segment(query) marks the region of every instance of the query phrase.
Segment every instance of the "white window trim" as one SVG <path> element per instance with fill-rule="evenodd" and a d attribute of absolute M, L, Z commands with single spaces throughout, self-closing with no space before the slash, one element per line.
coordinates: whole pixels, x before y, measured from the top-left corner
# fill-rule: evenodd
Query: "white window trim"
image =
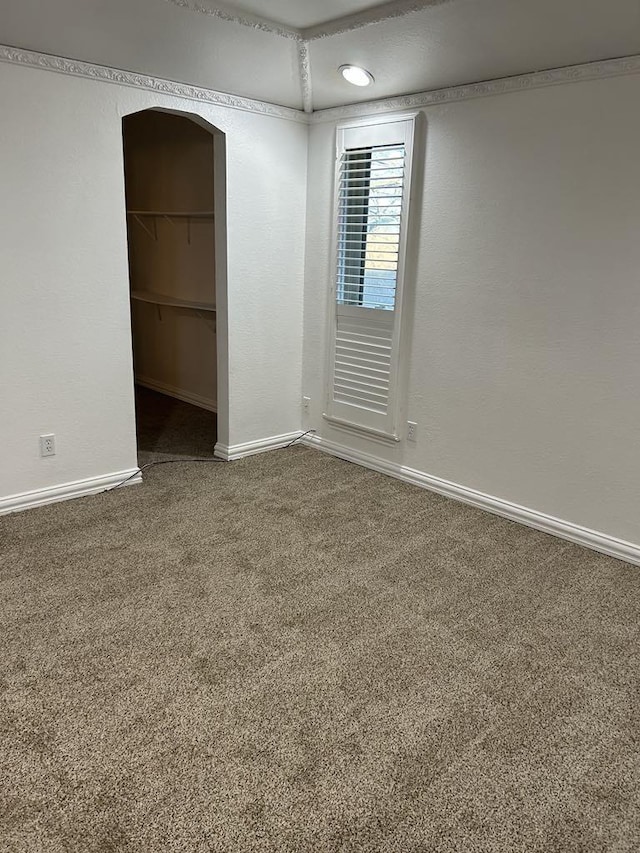
<path fill-rule="evenodd" d="M 406 285 L 405 277 L 407 240 L 410 227 L 413 175 L 413 157 L 418 111 L 354 120 L 339 124 L 336 129 L 336 139 L 332 218 L 331 257 L 331 273 L 327 319 L 326 407 L 322 417 L 333 427 L 360 435 L 380 442 L 395 444 L 400 441 L 400 414 L 403 403 L 401 396 L 404 387 L 403 376 L 407 368 L 407 356 L 403 331 L 403 306 L 405 301 Z M 346 147 L 345 140 L 352 131 L 352 139 L 348 144 L 376 145 L 377 130 L 381 130 L 385 125 L 407 123 L 404 137 L 405 149 L 405 166 L 402 207 L 403 212 L 398 255 L 396 298 L 393 314 L 393 334 L 391 354 L 390 393 L 391 403 L 387 417 L 387 425 L 383 429 L 352 420 L 337 411 L 333 398 L 333 386 L 337 317 L 336 293 L 337 289 L 338 221 L 341 156 Z M 362 307 L 362 311 L 375 310 Z"/>

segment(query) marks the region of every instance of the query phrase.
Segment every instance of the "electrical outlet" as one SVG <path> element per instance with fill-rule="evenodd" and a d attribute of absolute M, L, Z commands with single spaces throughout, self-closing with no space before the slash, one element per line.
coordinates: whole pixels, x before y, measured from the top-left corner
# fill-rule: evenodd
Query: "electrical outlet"
<path fill-rule="evenodd" d="M 48 434 L 46 435 L 40 435 L 40 451 L 42 457 L 46 457 L 55 455 L 55 434 Z"/>
<path fill-rule="evenodd" d="M 407 423 L 407 440 L 410 442 L 416 442 L 417 438 L 417 433 L 418 423 L 409 421 Z"/>
<path fill-rule="evenodd" d="M 303 396 L 302 399 L 302 406 L 304 411 L 307 412 L 309 411 L 309 406 L 311 398 L 307 396 Z"/>

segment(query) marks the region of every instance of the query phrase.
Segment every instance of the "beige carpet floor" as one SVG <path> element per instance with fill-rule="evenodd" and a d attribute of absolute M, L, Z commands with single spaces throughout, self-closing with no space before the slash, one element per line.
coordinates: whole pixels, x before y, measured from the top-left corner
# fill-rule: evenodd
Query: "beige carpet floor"
<path fill-rule="evenodd" d="M 639 660 L 640 570 L 319 453 L 295 447 L 228 464 L 168 465 L 149 469 L 143 485 L 0 518 L 0 850 L 15 853 L 166 853 L 250 853 L 495 851 L 533 853 L 590 853 L 640 850 L 640 741 Z"/>

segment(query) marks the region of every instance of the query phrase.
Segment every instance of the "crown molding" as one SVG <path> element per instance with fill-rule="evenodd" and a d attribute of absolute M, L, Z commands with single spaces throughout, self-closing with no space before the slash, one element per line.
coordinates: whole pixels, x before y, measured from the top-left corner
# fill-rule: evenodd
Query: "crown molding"
<path fill-rule="evenodd" d="M 0 62 L 24 66 L 102 82 L 146 90 L 158 94 L 200 102 L 301 123 L 308 123 L 309 117 L 299 110 L 204 88 L 137 73 L 8 46 L 0 44 Z"/>
<path fill-rule="evenodd" d="M 232 23 L 285 38 L 299 41 L 303 40 L 302 32 L 298 29 L 284 25 L 267 18 L 247 13 L 239 13 L 234 8 L 218 2 L 213 5 L 205 5 L 195 0 L 165 0 L 173 5 L 189 11 L 217 18 L 226 22 Z"/>
<path fill-rule="evenodd" d="M 640 55 L 632 56 L 566 67 L 477 83 L 434 90 L 413 94 L 314 111 L 310 122 L 318 123 L 401 110 L 413 109 L 483 97 L 497 95 L 577 82 L 636 74 L 640 73 Z"/>
<path fill-rule="evenodd" d="M 295 41 L 297 45 L 298 68 L 303 109 L 305 113 L 313 112 L 309 44 L 300 31 L 294 28 L 287 27 L 269 19 L 244 13 L 240 14 L 223 4 L 205 5 L 194 0 L 165 0 L 173 5 L 194 12 L 216 18 L 223 21 L 250 28 L 273 35 Z"/>
<path fill-rule="evenodd" d="M 313 115 L 313 121 L 328 121 L 345 117 L 378 113 L 389 110 L 425 107 L 437 104 L 589 79 L 637 72 L 636 56 L 566 67 L 477 83 L 345 106 L 314 111 L 309 43 L 406 16 L 429 8 L 447 4 L 454 0 L 393 0 L 354 14 L 330 20 L 322 24 L 300 29 L 290 27 L 260 16 L 237 12 L 235 8 L 216 0 L 164 0 L 180 8 L 296 41 L 298 45 L 298 65 L 303 109 L 305 113 Z"/>
<path fill-rule="evenodd" d="M 317 40 L 357 30 L 372 25 L 403 17 L 410 14 L 421 11 L 427 8 L 443 5 L 452 2 L 452 0 L 393 0 L 393 2 L 388 2 L 366 10 L 331 20 L 322 24 L 306 28 L 301 31 L 302 36 L 309 41 Z"/>
<path fill-rule="evenodd" d="M 320 110 L 309 114 L 299 110 L 155 77 L 4 45 L 0 45 L 0 62 L 24 66 L 102 82 L 142 89 L 162 95 L 190 100 L 268 116 L 304 124 L 326 122 L 362 116 L 368 116 L 395 111 L 420 108 L 465 100 L 590 80 L 640 74 L 640 55 L 635 55 L 488 81 Z M 311 79 L 308 67 L 308 52 L 299 52 L 301 69 L 307 68 L 303 75 L 307 81 L 308 93 L 305 99 L 305 107 L 310 112 Z"/>
<path fill-rule="evenodd" d="M 196 13 L 209 16 L 224 21 L 295 41 L 298 43 L 298 65 L 303 111 L 308 114 L 313 113 L 313 94 L 311 78 L 311 65 L 309 51 L 309 42 L 352 31 L 374 24 L 402 17 L 429 7 L 441 5 L 453 0 L 392 0 L 367 10 L 328 21 L 322 24 L 302 29 L 287 26 L 265 17 L 242 12 L 222 2 L 202 0 L 164 0 L 175 6 Z"/>
<path fill-rule="evenodd" d="M 310 114 L 313 112 L 313 97 L 311 73 L 311 67 L 309 51 L 309 42 L 305 41 L 298 42 L 298 51 L 299 69 L 301 85 L 303 108 L 305 113 Z"/>
<path fill-rule="evenodd" d="M 300 29 L 284 25 L 265 17 L 239 12 L 225 3 L 212 1 L 211 5 L 195 0 L 165 0 L 180 8 L 282 37 L 299 41 L 312 41 L 355 30 L 420 11 L 426 8 L 452 2 L 452 0 L 393 0 L 363 11 L 333 19 L 317 25 Z"/>

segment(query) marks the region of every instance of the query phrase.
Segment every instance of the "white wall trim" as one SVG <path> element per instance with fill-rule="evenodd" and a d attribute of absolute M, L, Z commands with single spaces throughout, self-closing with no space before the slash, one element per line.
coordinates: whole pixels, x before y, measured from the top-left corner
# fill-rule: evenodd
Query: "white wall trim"
<path fill-rule="evenodd" d="M 395 445 L 400 441 L 400 437 L 395 433 L 391 433 L 354 423 L 338 417 L 323 413 L 322 417 L 335 429 L 342 430 L 346 432 L 364 437 L 372 441 L 377 441 L 381 443 Z"/>
<path fill-rule="evenodd" d="M 213 412 L 217 412 L 217 402 L 209 398 L 176 387 L 145 376 L 135 375 L 135 383 L 151 390 L 164 394 L 206 410 Z"/>
<path fill-rule="evenodd" d="M 191 0 L 166 0 L 172 4 L 183 9 L 285 38 L 297 40 L 317 40 L 348 32 L 420 11 L 428 7 L 442 5 L 453 0 L 393 0 L 353 14 L 331 19 L 323 23 L 303 28 L 299 28 L 280 23 L 269 18 L 245 12 L 239 14 L 237 9 L 225 3 L 212 0 L 211 5 L 205 0 L 198 2 Z"/>
<path fill-rule="evenodd" d="M 21 49 L 0 44 L 0 61 L 97 81 L 146 90 L 159 94 L 191 100 L 301 123 L 308 123 L 308 118 L 302 111 L 290 108 L 165 79 L 76 60 Z"/>
<path fill-rule="evenodd" d="M 0 499 L 0 515 L 6 514 L 70 499 L 99 493 L 114 487 L 130 477 L 127 482 L 127 486 L 142 482 L 142 477 L 139 467 L 118 472 L 27 492 L 10 496 Z"/>
<path fill-rule="evenodd" d="M 640 70 L 640 55 L 583 64 L 488 81 L 326 109 L 312 112 L 311 71 L 307 67 L 309 55 L 298 54 L 303 78 L 301 82 L 306 112 L 295 109 L 155 77 L 4 45 L 0 45 L 0 61 L 93 80 L 147 90 L 158 94 L 206 103 L 306 124 L 377 115 L 401 110 L 416 109 L 459 101 L 583 81 L 638 74 Z"/>
<path fill-rule="evenodd" d="M 302 431 L 300 430 L 294 432 L 278 435 L 230 446 L 216 443 L 214 450 L 214 455 L 226 461 L 232 461 L 272 450 L 284 448 L 302 435 Z"/>
<path fill-rule="evenodd" d="M 468 504 L 489 512 L 635 565 L 640 565 L 640 545 L 628 542 L 543 513 L 422 472 L 400 464 L 380 459 L 372 455 L 349 448 L 318 436 L 307 436 L 300 442 L 337 457 Z"/>
<path fill-rule="evenodd" d="M 167 0 L 172 4 L 178 7 L 192 12 L 217 18 L 220 20 L 289 39 L 299 40 L 303 37 L 299 29 L 282 24 L 268 18 L 246 12 L 238 13 L 237 7 L 230 7 L 223 2 L 217 2 L 211 5 L 207 5 L 189 0 Z"/>
<path fill-rule="evenodd" d="M 303 37 L 309 40 L 317 40 L 354 31 L 366 27 L 406 16 L 430 7 L 441 6 L 454 0 L 392 0 L 392 1 L 375 6 L 353 14 L 336 18 L 321 24 L 305 28 L 301 32 Z"/>
<path fill-rule="evenodd" d="M 314 111 L 311 119 L 312 123 L 333 121 L 354 117 L 375 115 L 392 111 L 422 108 L 442 104 L 477 98 L 523 91 L 545 87 L 640 73 L 640 54 L 627 57 L 564 67 L 482 82 L 355 104 Z"/>
<path fill-rule="evenodd" d="M 298 43 L 298 57 L 302 99 L 304 112 L 310 115 L 313 111 L 313 95 L 311 69 L 309 46 L 309 42 L 303 40 Z"/>

